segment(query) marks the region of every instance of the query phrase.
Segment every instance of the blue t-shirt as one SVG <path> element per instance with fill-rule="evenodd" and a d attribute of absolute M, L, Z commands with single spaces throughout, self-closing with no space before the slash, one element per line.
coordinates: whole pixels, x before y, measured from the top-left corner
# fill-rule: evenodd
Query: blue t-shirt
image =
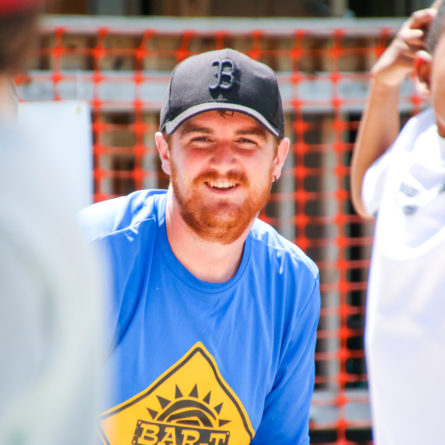
<path fill-rule="evenodd" d="M 91 206 L 82 212 L 81 221 L 90 237 L 105 248 L 111 261 L 113 298 L 110 321 L 113 334 L 113 348 L 110 358 L 110 366 L 115 372 L 109 409 L 101 416 L 100 425 L 103 442 L 111 444 L 207 444 L 211 445 L 266 444 L 308 444 L 309 410 L 314 381 L 314 354 L 320 305 L 318 268 L 302 251 L 262 221 L 256 220 L 245 242 L 242 259 L 236 274 L 226 283 L 211 283 L 198 280 L 176 259 L 167 239 L 165 220 L 166 192 L 157 190 L 142 191 Z"/>

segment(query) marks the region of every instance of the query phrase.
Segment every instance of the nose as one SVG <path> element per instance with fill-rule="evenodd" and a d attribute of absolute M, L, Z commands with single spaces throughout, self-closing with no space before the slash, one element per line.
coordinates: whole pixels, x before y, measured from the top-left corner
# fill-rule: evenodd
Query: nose
<path fill-rule="evenodd" d="M 210 166 L 215 169 L 222 173 L 226 171 L 233 170 L 237 163 L 237 159 L 235 151 L 229 142 L 225 141 L 221 141 L 215 146 L 210 159 Z"/>

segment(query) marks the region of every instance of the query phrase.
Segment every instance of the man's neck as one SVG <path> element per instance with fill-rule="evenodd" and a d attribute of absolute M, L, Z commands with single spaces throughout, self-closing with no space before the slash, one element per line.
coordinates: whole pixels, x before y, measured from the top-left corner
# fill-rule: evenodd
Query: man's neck
<path fill-rule="evenodd" d="M 245 239 L 250 231 L 251 225 L 245 231 L 235 242 L 229 244 L 225 244 L 209 241 L 202 238 L 198 235 L 186 224 L 175 205 L 171 189 L 170 188 L 167 195 L 166 216 L 166 224 L 168 241 L 174 254 L 184 267 L 197 278 L 203 281 L 218 283 L 226 282 L 234 276 L 238 268 L 242 258 Z"/>

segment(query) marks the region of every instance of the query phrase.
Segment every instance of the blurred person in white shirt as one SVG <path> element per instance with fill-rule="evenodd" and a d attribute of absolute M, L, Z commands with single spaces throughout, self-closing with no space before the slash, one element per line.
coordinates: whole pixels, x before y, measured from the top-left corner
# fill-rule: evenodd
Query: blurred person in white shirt
<path fill-rule="evenodd" d="M 43 6 L 41 0 L 0 0 L 0 266 L 0 444 L 5 445 L 92 445 L 95 441 L 96 417 L 103 391 L 101 370 L 102 350 L 102 295 L 97 258 L 85 241 L 75 219 L 77 192 L 64 184 L 64 172 L 59 171 L 38 141 L 30 139 L 16 127 L 17 104 L 11 80 L 20 70 L 32 43 L 37 38 L 37 19 Z"/>

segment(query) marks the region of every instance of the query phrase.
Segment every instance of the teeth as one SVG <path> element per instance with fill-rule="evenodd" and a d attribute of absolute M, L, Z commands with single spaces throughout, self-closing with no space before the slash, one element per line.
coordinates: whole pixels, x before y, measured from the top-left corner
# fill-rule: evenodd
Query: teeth
<path fill-rule="evenodd" d="M 209 185 L 214 188 L 224 189 L 228 189 L 236 186 L 236 183 L 234 183 L 227 181 L 218 181 L 214 182 L 209 182 Z"/>

